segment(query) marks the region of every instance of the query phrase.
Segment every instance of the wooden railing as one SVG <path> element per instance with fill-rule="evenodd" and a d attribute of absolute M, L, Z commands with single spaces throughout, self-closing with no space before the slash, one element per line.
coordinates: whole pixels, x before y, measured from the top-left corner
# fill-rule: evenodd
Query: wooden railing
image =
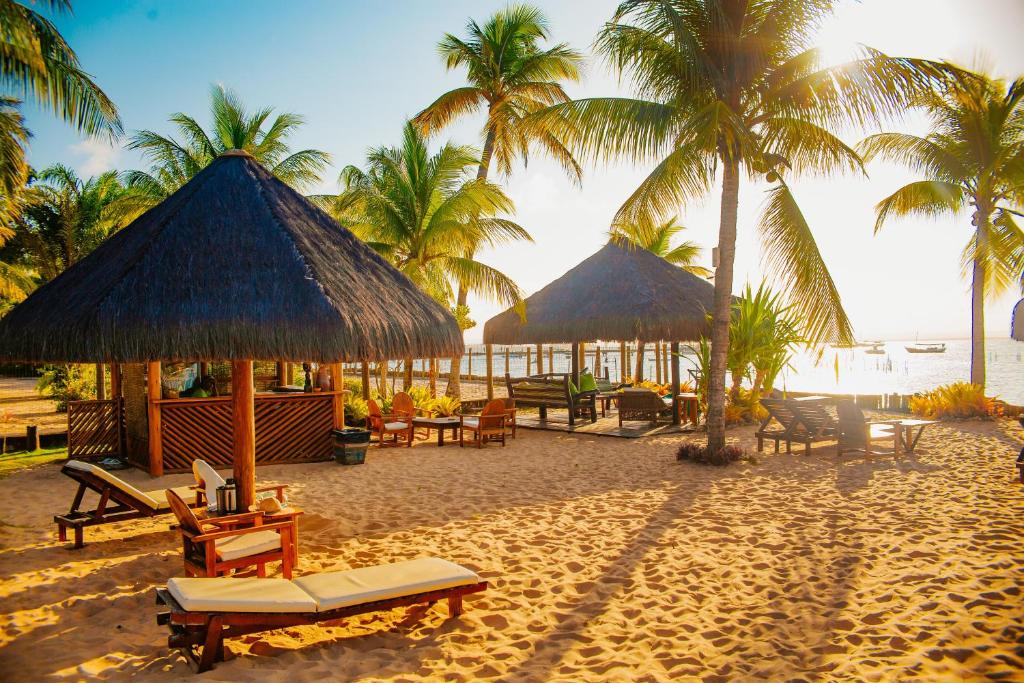
<path fill-rule="evenodd" d="M 328 460 L 332 455 L 332 438 L 330 433 L 340 413 L 341 394 L 336 391 L 308 394 L 257 394 L 255 398 L 256 464 L 269 464 Z M 165 473 L 190 470 L 193 460 L 201 458 L 216 468 L 231 468 L 232 462 L 231 397 L 201 399 L 164 399 L 151 402 L 159 414 L 162 461 Z"/>
<path fill-rule="evenodd" d="M 122 414 L 120 407 L 120 400 L 87 400 L 83 401 L 69 401 L 68 406 L 68 458 L 84 459 L 114 456 L 121 454 Z"/>

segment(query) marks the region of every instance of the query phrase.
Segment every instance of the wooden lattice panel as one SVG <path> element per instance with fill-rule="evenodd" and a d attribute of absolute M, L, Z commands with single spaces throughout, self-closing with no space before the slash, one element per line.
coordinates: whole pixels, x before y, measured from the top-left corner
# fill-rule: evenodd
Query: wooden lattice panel
<path fill-rule="evenodd" d="M 332 438 L 330 432 L 334 425 L 333 395 L 299 395 L 267 396 L 259 395 L 255 402 L 256 446 L 256 463 L 263 464 L 325 460 L 332 456 Z M 211 399 L 191 399 L 160 402 L 164 471 L 182 471 L 190 469 L 193 459 L 201 458 L 217 468 L 230 468 L 232 464 L 231 404 L 229 396 Z"/>
<path fill-rule="evenodd" d="M 68 403 L 68 457 L 75 459 L 87 459 L 119 455 L 120 451 L 118 422 L 121 418 L 118 401 L 113 400 L 92 400 L 88 401 L 72 401 Z"/>

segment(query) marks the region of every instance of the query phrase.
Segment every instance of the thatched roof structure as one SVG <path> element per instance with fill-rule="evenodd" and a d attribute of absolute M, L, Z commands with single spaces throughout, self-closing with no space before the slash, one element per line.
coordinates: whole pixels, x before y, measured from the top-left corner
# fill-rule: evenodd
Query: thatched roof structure
<path fill-rule="evenodd" d="M 0 361 L 122 362 L 241 359 L 334 362 L 384 358 L 450 356 L 463 351 L 462 336 L 454 317 L 381 257 L 294 190 L 272 176 L 245 152 L 232 151 L 218 158 L 173 195 L 104 242 L 98 249 L 34 293 L 0 321 Z"/>
<path fill-rule="evenodd" d="M 609 243 L 600 250 L 525 300 L 525 324 L 515 310 L 509 309 L 487 321 L 484 328 L 484 342 L 501 344 L 577 342 L 595 340 L 692 340 L 709 331 L 706 315 L 712 308 L 714 287 L 709 282 L 689 273 L 646 250 Z"/>
<path fill-rule="evenodd" d="M 1024 299 L 1020 299 L 1015 306 L 1013 310 L 1011 325 L 1011 338 L 1020 341 L 1024 341 Z"/>

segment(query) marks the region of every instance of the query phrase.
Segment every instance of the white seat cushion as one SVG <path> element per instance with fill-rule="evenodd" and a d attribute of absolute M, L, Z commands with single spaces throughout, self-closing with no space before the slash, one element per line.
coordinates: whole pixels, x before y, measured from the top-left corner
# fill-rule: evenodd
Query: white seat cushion
<path fill-rule="evenodd" d="M 184 578 L 176 577 L 168 580 L 167 586 L 170 593 L 183 608 L 190 611 L 220 611 L 270 613 L 316 612 L 316 601 L 289 580 L 274 578 Z"/>
<path fill-rule="evenodd" d="M 463 422 L 463 426 L 473 428 L 477 428 L 479 424 L 479 418 L 464 418 Z"/>
<path fill-rule="evenodd" d="M 389 422 L 384 425 L 386 430 L 400 430 L 408 428 L 408 423 L 402 422 Z"/>
<path fill-rule="evenodd" d="M 215 507 L 217 499 L 216 496 L 216 491 L 219 486 L 225 485 L 226 480 L 207 463 L 200 459 L 196 459 L 193 463 L 193 471 L 197 484 L 201 481 L 204 483 L 208 506 Z"/>
<path fill-rule="evenodd" d="M 889 425 L 881 425 L 878 424 L 870 426 L 870 434 L 871 438 L 893 438 L 895 434 L 893 426 Z"/>
<path fill-rule="evenodd" d="M 167 500 L 166 489 L 160 489 L 146 492 L 146 495 L 157 501 L 157 509 L 166 510 L 170 510 L 170 506 Z M 190 507 L 194 504 L 195 498 L 195 491 L 189 486 L 183 486 L 179 487 L 175 487 L 171 489 Z"/>
<path fill-rule="evenodd" d="M 261 553 L 281 549 L 281 537 L 276 531 L 261 531 L 216 540 L 216 553 L 219 559 L 225 561 L 247 557 Z"/>
<path fill-rule="evenodd" d="M 292 582 L 311 596 L 317 603 L 317 611 L 322 612 L 343 607 L 477 583 L 481 580 L 474 572 L 459 565 L 439 558 L 423 558 L 410 561 L 307 576 L 296 579 Z"/>
<path fill-rule="evenodd" d="M 100 467 L 84 462 L 76 460 L 69 460 L 64 466 L 69 468 L 90 473 L 153 509 L 168 508 L 165 502 L 162 507 L 159 501 L 164 498 L 162 494 L 157 498 L 145 493 Z"/>

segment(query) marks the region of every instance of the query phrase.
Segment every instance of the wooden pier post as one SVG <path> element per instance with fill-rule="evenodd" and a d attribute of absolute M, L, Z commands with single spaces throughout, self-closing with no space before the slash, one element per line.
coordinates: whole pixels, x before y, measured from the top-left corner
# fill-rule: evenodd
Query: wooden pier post
<path fill-rule="evenodd" d="M 493 371 L 493 344 L 485 344 L 485 351 L 486 388 L 488 401 L 494 399 Z"/>

